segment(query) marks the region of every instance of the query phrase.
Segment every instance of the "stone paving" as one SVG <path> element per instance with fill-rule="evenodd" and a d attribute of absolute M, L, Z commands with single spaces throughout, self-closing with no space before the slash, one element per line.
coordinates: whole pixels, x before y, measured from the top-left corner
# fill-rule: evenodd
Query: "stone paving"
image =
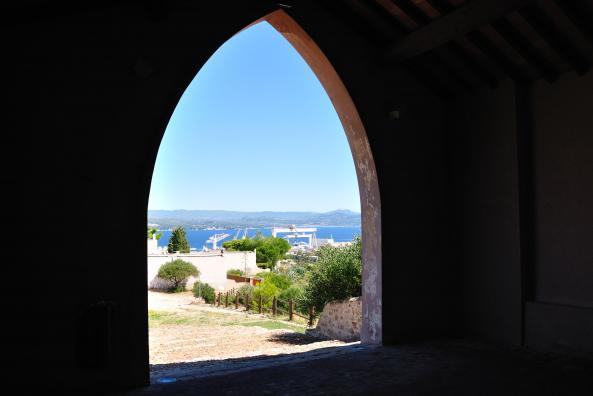
<path fill-rule="evenodd" d="M 205 370 L 191 369 L 168 372 L 177 382 L 155 385 L 123 394 L 127 396 L 192 395 L 378 395 L 593 395 L 593 362 L 585 359 L 567 358 L 520 351 L 505 350 L 479 344 L 462 341 L 441 341 L 393 347 L 370 347 L 355 345 L 333 348 L 325 354 L 323 350 L 259 360 L 250 358 L 231 360 Z"/>

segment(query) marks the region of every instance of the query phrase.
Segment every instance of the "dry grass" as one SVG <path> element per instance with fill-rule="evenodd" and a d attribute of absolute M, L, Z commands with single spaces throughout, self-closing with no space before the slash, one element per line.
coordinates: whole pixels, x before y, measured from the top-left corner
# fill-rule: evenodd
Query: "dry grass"
<path fill-rule="evenodd" d="M 169 294 L 150 291 L 149 299 L 150 364 L 204 361 L 256 356 L 304 352 L 319 348 L 345 345 L 339 341 L 319 341 L 304 334 L 306 326 L 302 324 L 270 319 L 262 315 L 250 314 L 232 309 L 216 308 L 209 305 L 196 304 L 191 293 L 183 293 Z"/>

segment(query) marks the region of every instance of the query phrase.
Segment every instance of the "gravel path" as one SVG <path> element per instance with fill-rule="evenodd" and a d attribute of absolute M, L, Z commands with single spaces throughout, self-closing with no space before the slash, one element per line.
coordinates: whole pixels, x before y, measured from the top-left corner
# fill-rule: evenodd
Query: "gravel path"
<path fill-rule="evenodd" d="M 340 341 L 328 340 L 321 341 L 287 329 L 270 330 L 257 326 L 275 322 L 259 315 L 237 312 L 231 309 L 221 309 L 202 304 L 197 304 L 191 293 L 182 293 L 172 294 L 149 292 L 149 310 L 153 312 L 150 329 L 150 359 L 153 375 L 160 370 L 169 370 L 173 367 L 204 365 L 208 362 L 249 357 L 264 357 L 307 352 L 322 348 L 328 348 L 351 345 Z M 157 317 L 154 312 L 164 315 Z"/>

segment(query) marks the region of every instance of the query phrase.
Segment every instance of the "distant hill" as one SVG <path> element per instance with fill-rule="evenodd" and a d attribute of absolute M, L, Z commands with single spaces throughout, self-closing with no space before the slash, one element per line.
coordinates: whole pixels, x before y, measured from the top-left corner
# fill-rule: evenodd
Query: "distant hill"
<path fill-rule="evenodd" d="M 255 212 L 226 211 L 222 210 L 148 210 L 148 224 L 158 224 L 159 229 L 167 229 L 177 226 L 183 226 L 188 229 L 200 229 L 209 227 L 226 228 L 256 227 L 283 226 L 292 224 L 299 225 L 332 226 L 361 226 L 361 214 L 347 210 L 336 210 L 322 213 L 314 212 L 275 212 L 271 211 Z"/>

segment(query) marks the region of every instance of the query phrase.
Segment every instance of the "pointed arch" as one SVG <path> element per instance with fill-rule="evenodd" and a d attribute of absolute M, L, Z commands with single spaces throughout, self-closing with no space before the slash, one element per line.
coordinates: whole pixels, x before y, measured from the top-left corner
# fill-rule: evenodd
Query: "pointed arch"
<path fill-rule="evenodd" d="M 355 164 L 359 188 L 362 220 L 362 256 L 363 266 L 362 297 L 363 319 L 361 338 L 362 343 L 378 344 L 382 343 L 382 289 L 381 266 L 381 206 L 377 173 L 371 149 L 363 123 L 344 84 L 326 56 L 299 24 L 283 10 L 277 10 L 252 23 L 248 27 L 265 20 L 287 39 L 312 69 L 327 93 L 338 115 L 348 140 Z"/>

